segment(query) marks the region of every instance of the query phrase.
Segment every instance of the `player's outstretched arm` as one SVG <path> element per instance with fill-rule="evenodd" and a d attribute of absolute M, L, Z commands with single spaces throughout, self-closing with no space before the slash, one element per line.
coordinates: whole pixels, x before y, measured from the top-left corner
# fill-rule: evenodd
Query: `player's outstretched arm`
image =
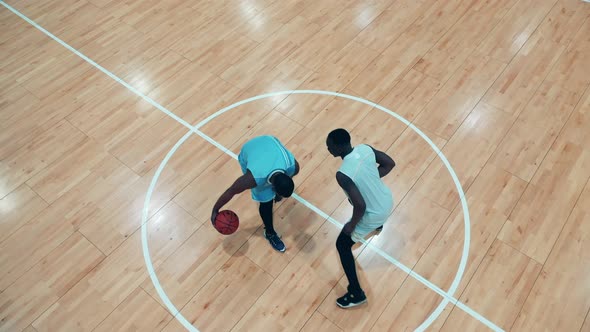
<path fill-rule="evenodd" d="M 375 154 L 376 160 L 376 161 L 379 165 L 378 169 L 380 177 L 383 177 L 387 175 L 395 166 L 395 162 L 390 156 L 383 152 L 372 148 Z"/>
<path fill-rule="evenodd" d="M 345 234 L 350 235 L 358 223 L 362 218 L 366 210 L 366 203 L 360 192 L 358 188 L 352 180 L 347 176 L 341 172 L 337 172 L 336 177 L 338 183 L 346 193 L 350 199 L 353 206 L 353 214 L 349 222 L 344 226 L 343 230 Z"/>
<path fill-rule="evenodd" d="M 214 223 L 216 217 L 220 209 L 231 200 L 234 196 L 243 192 L 246 190 L 256 187 L 256 183 L 254 178 L 250 172 L 248 172 L 236 179 L 232 185 L 219 197 L 213 208 L 211 218 L 211 222 Z"/>

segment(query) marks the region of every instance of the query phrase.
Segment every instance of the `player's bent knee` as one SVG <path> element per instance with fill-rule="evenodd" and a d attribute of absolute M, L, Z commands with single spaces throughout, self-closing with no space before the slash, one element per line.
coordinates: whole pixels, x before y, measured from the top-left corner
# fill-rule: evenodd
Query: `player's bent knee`
<path fill-rule="evenodd" d="M 355 241 L 352 241 L 351 237 L 341 232 L 337 239 L 336 243 L 336 247 L 339 252 L 343 250 L 348 250 L 353 246 L 354 242 Z"/>

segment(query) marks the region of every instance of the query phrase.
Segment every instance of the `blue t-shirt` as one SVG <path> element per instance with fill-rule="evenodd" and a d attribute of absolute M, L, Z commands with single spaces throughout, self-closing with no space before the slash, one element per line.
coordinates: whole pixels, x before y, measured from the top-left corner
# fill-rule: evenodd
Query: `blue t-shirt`
<path fill-rule="evenodd" d="M 293 155 L 276 137 L 265 135 L 256 137 L 245 143 L 242 148 L 238 157 L 238 160 L 244 174 L 249 170 L 252 174 L 258 186 L 252 189 L 252 196 L 254 200 L 261 202 L 268 202 L 274 198 L 275 194 L 269 181 L 270 176 L 277 172 L 281 172 L 293 177 L 295 171 L 295 159 Z"/>

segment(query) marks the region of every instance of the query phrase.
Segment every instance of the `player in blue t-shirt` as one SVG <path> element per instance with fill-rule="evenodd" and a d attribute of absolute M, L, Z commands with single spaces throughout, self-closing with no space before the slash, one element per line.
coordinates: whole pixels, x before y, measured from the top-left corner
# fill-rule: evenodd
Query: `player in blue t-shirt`
<path fill-rule="evenodd" d="M 252 139 L 244 144 L 238 156 L 238 160 L 243 173 L 218 199 L 213 208 L 211 219 L 213 223 L 220 209 L 236 195 L 250 189 L 254 201 L 260 202 L 259 212 L 265 227 L 264 234 L 274 249 L 283 252 L 287 249 L 273 227 L 273 201 L 279 202 L 283 197 L 290 197 L 295 189 L 292 177 L 299 173 L 299 165 L 292 153 L 274 136 L 260 136 Z"/>

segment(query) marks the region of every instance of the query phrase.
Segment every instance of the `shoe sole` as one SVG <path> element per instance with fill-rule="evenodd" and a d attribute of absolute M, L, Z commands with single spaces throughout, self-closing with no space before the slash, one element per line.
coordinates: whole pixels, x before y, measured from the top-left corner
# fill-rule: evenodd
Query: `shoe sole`
<path fill-rule="evenodd" d="M 337 302 L 336 303 L 340 308 L 344 308 L 345 309 L 355 307 L 363 304 L 367 302 L 367 299 L 366 299 L 362 301 L 357 303 L 352 303 L 347 306 L 344 306 L 342 305 Z"/>
<path fill-rule="evenodd" d="M 284 252 L 286 251 L 286 247 L 281 250 L 276 248 L 269 243 L 274 250 L 280 252 Z"/>
<path fill-rule="evenodd" d="M 279 252 L 285 252 L 286 250 L 286 246 L 281 250 L 282 249 L 278 249 L 273 246 L 270 242 L 269 240 L 269 243 L 273 249 Z"/>
<path fill-rule="evenodd" d="M 271 243 L 271 247 L 275 250 L 279 252 L 285 252 L 286 251 L 286 247 L 281 250 L 277 249 L 273 246 L 272 245 Z"/>

